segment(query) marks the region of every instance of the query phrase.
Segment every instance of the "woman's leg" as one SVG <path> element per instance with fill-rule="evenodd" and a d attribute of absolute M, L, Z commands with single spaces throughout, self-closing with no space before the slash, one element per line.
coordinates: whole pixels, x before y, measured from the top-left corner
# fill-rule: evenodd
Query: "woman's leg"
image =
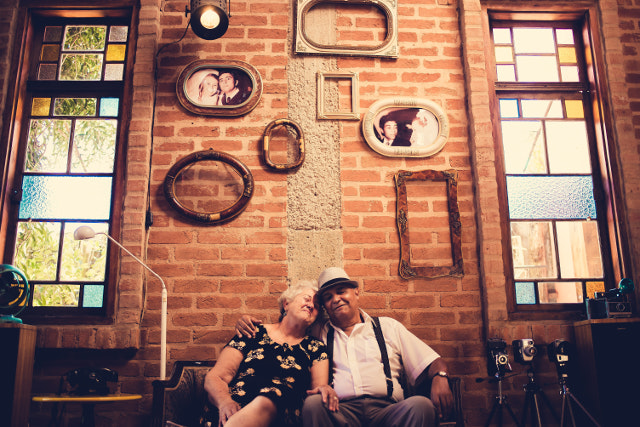
<path fill-rule="evenodd" d="M 231 416 L 225 425 L 225 427 L 268 427 L 276 417 L 277 413 L 277 409 L 274 403 L 268 398 L 264 396 L 258 396 L 239 411 Z"/>

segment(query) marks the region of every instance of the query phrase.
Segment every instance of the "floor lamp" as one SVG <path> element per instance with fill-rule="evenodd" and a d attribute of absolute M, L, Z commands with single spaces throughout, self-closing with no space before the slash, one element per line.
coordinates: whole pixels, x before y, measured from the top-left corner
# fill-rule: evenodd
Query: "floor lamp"
<path fill-rule="evenodd" d="M 166 378 L 166 366 L 167 362 L 166 357 L 167 353 L 166 346 L 167 324 L 167 290 L 164 282 L 161 277 L 138 258 L 118 242 L 106 233 L 102 232 L 95 232 L 90 226 L 80 226 L 74 231 L 74 240 L 84 240 L 92 238 L 100 234 L 104 235 L 115 244 L 133 258 L 156 277 L 159 279 L 162 285 L 161 306 L 161 346 L 160 369 L 160 379 L 163 380 Z"/>

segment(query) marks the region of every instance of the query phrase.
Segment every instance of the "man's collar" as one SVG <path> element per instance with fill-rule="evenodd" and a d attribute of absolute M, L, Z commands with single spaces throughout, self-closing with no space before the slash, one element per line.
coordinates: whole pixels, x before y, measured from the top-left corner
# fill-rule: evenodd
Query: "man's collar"
<path fill-rule="evenodd" d="M 371 320 L 371 317 L 365 312 L 361 309 L 359 309 L 360 315 L 360 320 L 362 320 L 358 323 L 366 323 Z M 338 329 L 342 330 L 342 328 L 336 325 L 332 322 L 330 318 L 328 320 L 328 324 L 330 324 L 334 329 Z"/>

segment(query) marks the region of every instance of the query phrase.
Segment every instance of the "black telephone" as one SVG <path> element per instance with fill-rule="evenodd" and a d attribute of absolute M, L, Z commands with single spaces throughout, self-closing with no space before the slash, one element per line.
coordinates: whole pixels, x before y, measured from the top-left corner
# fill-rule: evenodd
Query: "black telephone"
<path fill-rule="evenodd" d="M 69 371 L 64 376 L 69 387 L 68 393 L 79 395 L 105 395 L 109 394 L 108 382 L 118 382 L 118 372 L 107 368 L 90 368 L 86 367 Z"/>

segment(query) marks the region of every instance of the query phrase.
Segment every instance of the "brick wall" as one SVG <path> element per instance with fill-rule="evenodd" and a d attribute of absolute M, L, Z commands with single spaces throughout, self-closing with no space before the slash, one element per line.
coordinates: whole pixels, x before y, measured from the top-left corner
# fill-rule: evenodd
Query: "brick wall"
<path fill-rule="evenodd" d="M 463 377 L 465 415 L 469 425 L 482 425 L 494 400 L 495 385 L 475 382 L 476 377 L 486 377 L 485 339 L 498 336 L 508 341 L 533 335 L 539 344 L 572 335 L 571 324 L 565 321 L 510 321 L 507 314 L 491 119 L 485 57 L 485 24 L 480 0 L 402 0 L 398 5 L 399 59 L 293 54 L 294 7 L 290 1 L 232 1 L 230 27 L 223 38 L 211 42 L 196 38 L 190 30 L 179 43 L 187 23 L 183 0 L 141 0 L 133 83 L 133 106 L 127 147 L 127 173 L 120 240 L 163 278 L 169 291 L 168 345 L 170 366 L 176 360 L 214 359 L 229 338 L 238 315 L 249 313 L 273 322 L 277 319 L 276 298 L 292 279 L 313 278 L 326 266 L 341 265 L 361 284 L 361 304 L 368 313 L 396 317 L 443 355 L 454 374 Z M 60 373 L 89 359 L 119 370 L 122 391 L 144 394 L 143 401 L 122 406 L 117 414 L 98 407 L 100 425 L 146 426 L 151 406 L 151 381 L 159 376 L 160 312 L 160 284 L 131 259 L 121 257 L 116 325 L 41 327 L 34 392 L 55 391 Z M 399 239 L 395 221 L 396 197 L 393 176 L 398 170 L 457 170 L 465 277 L 404 280 L 398 276 Z M 316 72 L 358 72 L 359 114 L 361 118 L 376 100 L 411 95 L 433 101 L 447 113 L 451 134 L 442 152 L 427 158 L 387 157 L 373 152 L 362 136 L 360 121 L 316 119 Z M 640 5 L 631 1 L 603 0 L 597 3 L 606 25 L 603 30 L 612 105 L 625 180 L 625 206 L 630 224 L 636 223 L 638 200 L 635 189 L 640 125 L 640 82 L 637 58 Z M 167 171 L 177 160 L 196 151 L 211 149 L 234 155 L 251 169 L 256 187 L 245 211 L 232 221 L 219 225 L 203 225 L 181 216 L 166 202 L 162 187 Z M 176 80 L 184 66 L 201 59 L 246 61 L 259 71 L 265 89 L 254 111 L 239 117 L 215 117 L 192 114 L 181 106 L 176 95 Z M 301 125 L 305 135 L 306 160 L 300 169 L 286 173 L 271 171 L 261 159 L 261 136 L 266 125 L 276 118 L 291 118 Z M 324 30 L 335 25 L 340 40 L 357 42 L 372 32 L 378 40 L 382 37 L 379 12 L 343 7 L 319 12 L 314 30 L 317 37 L 333 37 Z M 504 384 L 515 408 L 521 406 L 523 373 Z M 433 241 L 446 248 L 448 235 L 424 229 L 425 251 Z M 5 90 L 11 50 L 0 49 L 0 79 Z M 32 425 L 46 425 L 50 407 L 33 405 Z M 156 110 L 153 116 L 155 54 L 159 49 Z M 555 374 L 547 363 L 541 369 L 542 382 L 553 383 Z M 13 23 L 14 9 L 0 6 L 1 22 Z M 434 218 L 445 216 L 444 203 L 429 201 Z M 146 231 L 144 227 L 148 195 L 154 224 Z M 12 41 L 12 25 L 2 25 L 0 40 Z M 552 6 L 559 2 L 513 1 L 515 5 Z M 631 224 L 628 231 L 635 237 L 640 231 Z"/>

